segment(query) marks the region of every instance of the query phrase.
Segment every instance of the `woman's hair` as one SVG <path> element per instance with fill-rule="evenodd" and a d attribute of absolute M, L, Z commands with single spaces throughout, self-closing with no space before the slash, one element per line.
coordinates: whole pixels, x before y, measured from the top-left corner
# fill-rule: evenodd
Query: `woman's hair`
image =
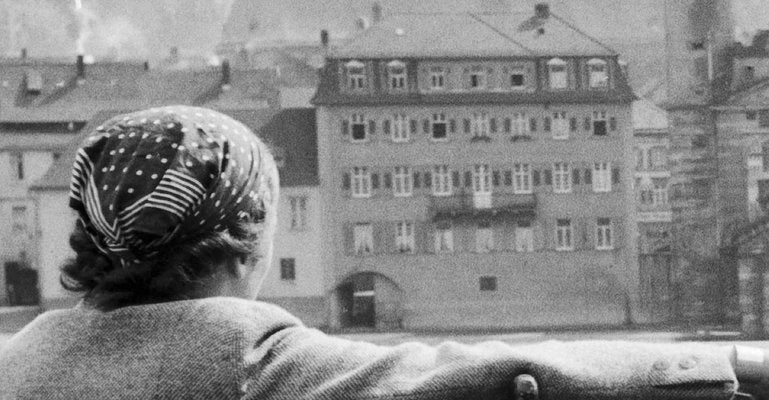
<path fill-rule="evenodd" d="M 222 265 L 231 266 L 228 260 L 249 258 L 258 242 L 254 224 L 243 221 L 234 222 L 223 231 L 211 231 L 206 234 L 169 247 L 153 260 L 133 265 L 127 268 L 113 262 L 99 250 L 85 230 L 78 220 L 68 242 L 76 255 L 62 265 L 60 281 L 64 288 L 71 291 L 84 293 L 84 300 L 93 307 L 106 311 L 130 305 L 148 304 L 203 297 L 208 278 L 215 274 Z"/>

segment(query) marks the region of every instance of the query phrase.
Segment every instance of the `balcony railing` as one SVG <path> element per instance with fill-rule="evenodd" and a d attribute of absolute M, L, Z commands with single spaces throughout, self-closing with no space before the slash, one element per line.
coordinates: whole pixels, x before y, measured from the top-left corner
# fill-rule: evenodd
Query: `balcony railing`
<path fill-rule="evenodd" d="M 533 219 L 536 215 L 537 200 L 535 194 L 469 194 L 463 193 L 444 197 L 432 197 L 430 209 L 432 220 L 474 217 L 499 217 Z"/>

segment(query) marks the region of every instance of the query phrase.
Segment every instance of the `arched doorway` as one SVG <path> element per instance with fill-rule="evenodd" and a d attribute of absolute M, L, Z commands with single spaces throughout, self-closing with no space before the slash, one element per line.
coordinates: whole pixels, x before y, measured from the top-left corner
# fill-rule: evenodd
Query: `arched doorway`
<path fill-rule="evenodd" d="M 341 328 L 348 328 L 398 329 L 402 327 L 401 290 L 392 280 L 381 274 L 372 272 L 362 272 L 353 274 L 341 282 L 334 291 L 332 295 L 337 307 L 337 319 Z"/>

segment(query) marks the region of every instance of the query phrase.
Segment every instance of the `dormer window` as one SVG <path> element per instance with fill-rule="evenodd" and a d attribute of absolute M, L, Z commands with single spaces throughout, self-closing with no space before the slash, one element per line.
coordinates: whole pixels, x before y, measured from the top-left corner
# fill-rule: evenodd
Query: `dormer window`
<path fill-rule="evenodd" d="M 521 69 L 513 69 L 509 74 L 510 83 L 510 87 L 515 90 L 518 89 L 523 89 L 525 86 L 525 72 Z"/>
<path fill-rule="evenodd" d="M 606 61 L 599 59 L 592 59 L 587 62 L 589 74 L 589 86 L 592 88 L 602 88 L 607 87 L 608 82 L 607 65 Z"/>
<path fill-rule="evenodd" d="M 470 74 L 470 89 L 485 89 L 486 85 L 487 76 L 486 75 L 486 70 L 482 67 L 472 67 Z"/>
<path fill-rule="evenodd" d="M 567 70 L 567 63 L 563 60 L 559 58 L 554 58 L 547 62 L 548 69 L 549 83 L 549 87 L 552 89 L 564 89 L 568 87 Z"/>
<path fill-rule="evenodd" d="M 394 60 L 388 63 L 387 66 L 389 79 L 389 83 L 390 89 L 397 90 L 401 90 L 405 88 L 406 76 L 406 68 L 405 64 L 401 61 Z"/>
<path fill-rule="evenodd" d="M 441 67 L 434 67 L 430 69 L 430 90 L 443 90 L 445 87 L 445 80 L 446 70 Z"/>
<path fill-rule="evenodd" d="M 346 67 L 348 79 L 348 85 L 351 90 L 360 90 L 365 88 L 366 77 L 365 74 L 365 65 L 359 61 L 354 60 L 349 62 L 345 65 Z"/>

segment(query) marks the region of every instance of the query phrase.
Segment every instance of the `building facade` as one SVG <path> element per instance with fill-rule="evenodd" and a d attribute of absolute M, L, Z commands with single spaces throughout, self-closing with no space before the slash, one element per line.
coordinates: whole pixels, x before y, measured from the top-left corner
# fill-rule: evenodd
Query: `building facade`
<path fill-rule="evenodd" d="M 635 99 L 619 67 L 616 54 L 540 5 L 535 13 L 490 15 L 470 14 L 405 15 L 388 17 L 328 56 L 316 97 L 322 213 L 325 283 L 331 309 L 331 327 L 353 326 L 430 328 L 509 327 L 622 323 L 647 320 L 648 314 L 639 308 L 637 254 L 633 183 L 631 101 Z"/>

